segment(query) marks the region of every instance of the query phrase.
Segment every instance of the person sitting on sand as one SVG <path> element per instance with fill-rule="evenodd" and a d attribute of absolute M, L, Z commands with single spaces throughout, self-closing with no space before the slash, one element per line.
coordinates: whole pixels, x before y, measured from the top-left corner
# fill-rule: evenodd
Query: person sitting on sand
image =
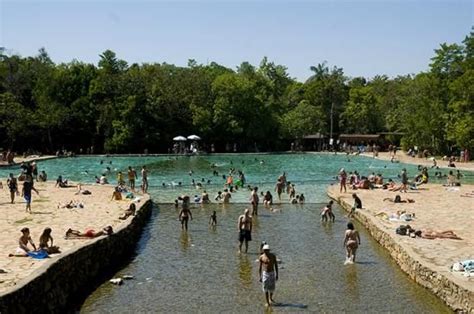
<path fill-rule="evenodd" d="M 109 235 L 113 233 L 113 229 L 112 226 L 108 226 L 97 232 L 96 231 L 92 229 L 88 229 L 83 233 L 77 230 L 69 229 L 66 232 L 65 238 L 67 239 L 76 238 L 94 238 L 105 235 Z"/>
<path fill-rule="evenodd" d="M 396 195 L 395 198 L 384 198 L 383 201 L 388 201 L 394 203 L 414 203 L 415 201 L 415 200 L 407 198 L 406 200 L 402 200 L 402 199 L 400 195 Z"/>
<path fill-rule="evenodd" d="M 49 254 L 60 253 L 59 247 L 53 245 L 53 239 L 51 235 L 52 229 L 48 227 L 44 229 L 44 230 L 40 237 L 39 242 L 39 248 L 44 250 Z M 51 242 L 50 244 L 48 243 Z"/>
<path fill-rule="evenodd" d="M 28 246 L 28 242 L 33 247 L 33 251 L 36 251 L 36 247 L 30 235 L 30 229 L 26 227 L 21 229 L 22 235 L 19 239 L 19 247 L 16 249 L 15 254 L 9 254 L 10 257 L 24 257 L 28 256 L 27 252 L 32 252 Z"/>
<path fill-rule="evenodd" d="M 56 181 L 55 187 L 65 188 L 70 186 L 68 186 L 68 182 L 67 180 L 63 180 L 62 176 L 60 175 L 59 175 Z"/>
<path fill-rule="evenodd" d="M 120 190 L 118 186 L 114 189 L 111 200 L 119 201 L 122 200 L 122 195 Z"/>
<path fill-rule="evenodd" d="M 136 206 L 135 203 L 131 203 L 129 207 L 124 213 L 123 215 L 119 217 L 119 219 L 124 220 L 131 216 L 135 215 L 136 210 Z"/>

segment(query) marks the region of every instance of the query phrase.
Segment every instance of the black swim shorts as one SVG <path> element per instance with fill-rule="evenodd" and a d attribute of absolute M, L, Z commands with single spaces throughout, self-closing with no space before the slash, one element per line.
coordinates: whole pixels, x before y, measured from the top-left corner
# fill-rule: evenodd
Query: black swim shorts
<path fill-rule="evenodd" d="M 239 233 L 239 242 L 247 241 L 251 241 L 251 232 L 249 230 L 242 229 Z"/>

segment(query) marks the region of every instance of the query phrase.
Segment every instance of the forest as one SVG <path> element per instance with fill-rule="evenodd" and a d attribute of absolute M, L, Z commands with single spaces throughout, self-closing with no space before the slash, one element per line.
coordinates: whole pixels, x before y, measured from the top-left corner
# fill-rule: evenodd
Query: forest
<path fill-rule="evenodd" d="M 400 145 L 404 148 L 415 146 L 440 154 L 466 148 L 474 153 L 474 33 L 472 29 L 461 43 L 444 43 L 435 49 L 427 71 L 390 78 L 383 74 L 370 78 L 346 76 L 342 68 L 322 62 L 310 67 L 312 74 L 306 81 L 300 82 L 290 77 L 285 66 L 276 64 L 265 56 L 258 66 L 243 61 L 235 70 L 213 62 L 203 65 L 191 59 L 185 68 L 165 63 L 130 64 L 110 50 L 102 52 L 97 65 L 74 60 L 68 63 L 55 64 L 43 47 L 34 58 L 9 55 L 5 49 L 0 50 L 0 148 L 21 152 L 31 148 L 45 153 L 63 149 L 74 151 L 94 147 L 94 153 L 142 153 L 145 149 L 152 153 L 167 152 L 175 135 L 199 134 L 207 144 L 214 143 L 221 150 L 226 143 L 238 143 L 240 151 L 252 151 L 257 144 L 261 151 L 287 150 L 289 142 L 300 139 L 306 135 L 318 133 L 329 135 L 332 121 L 333 134 L 348 133 L 371 134 L 381 132 L 402 133 Z"/>

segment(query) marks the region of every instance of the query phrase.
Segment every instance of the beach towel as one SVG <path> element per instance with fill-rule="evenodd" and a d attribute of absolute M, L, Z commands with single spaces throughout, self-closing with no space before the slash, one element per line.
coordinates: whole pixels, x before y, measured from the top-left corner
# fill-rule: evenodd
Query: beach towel
<path fill-rule="evenodd" d="M 262 274 L 262 287 L 264 292 L 268 292 L 273 293 L 275 289 L 276 283 L 276 281 L 275 272 L 269 272 L 263 271 Z"/>
<path fill-rule="evenodd" d="M 27 252 L 27 255 L 35 259 L 44 259 L 49 257 L 47 252 L 44 250 L 40 250 L 38 251 L 33 251 Z"/>

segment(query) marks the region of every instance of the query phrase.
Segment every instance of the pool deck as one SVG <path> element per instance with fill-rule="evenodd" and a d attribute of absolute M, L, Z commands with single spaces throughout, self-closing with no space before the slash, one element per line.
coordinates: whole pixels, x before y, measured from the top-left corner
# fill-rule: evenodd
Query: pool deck
<path fill-rule="evenodd" d="M 82 231 L 89 229 L 100 230 L 109 224 L 116 230 L 121 229 L 129 224 L 133 217 L 129 217 L 126 221 L 117 219 L 129 206 L 131 200 L 111 201 L 113 186 L 83 185 L 82 189 L 91 191 L 92 195 L 75 195 L 77 188 L 54 188 L 54 182 L 38 183 L 34 184 L 39 192 L 39 196 L 32 192 L 32 213 L 26 213 L 24 199 L 17 195 L 14 204 L 10 204 L 10 197 L 8 187 L 0 191 L 0 210 L 2 214 L 0 220 L 0 251 L 3 256 L 0 260 L 0 268 L 6 272 L 0 274 L 0 297 L 34 278 L 37 270 L 60 259 L 72 251 L 89 243 L 93 243 L 96 239 L 80 239 L 68 240 L 64 239 L 65 231 L 69 228 Z M 52 228 L 52 235 L 55 245 L 59 246 L 62 253 L 51 255 L 49 259 L 38 260 L 27 257 L 8 257 L 8 253 L 14 253 L 21 235 L 20 229 L 28 226 L 34 243 L 38 245 L 40 236 L 45 227 Z M 84 204 L 84 208 L 70 209 L 58 208 L 59 203 L 65 203 L 76 199 Z M 137 211 L 150 199 L 148 195 L 139 195 L 140 200 L 137 204 Z"/>
<path fill-rule="evenodd" d="M 395 160 L 402 163 L 406 163 L 410 164 L 426 166 L 429 168 L 433 165 L 432 159 L 421 158 L 408 156 L 405 152 L 399 150 L 396 154 Z M 444 161 L 437 158 L 437 166 L 440 168 L 453 170 L 454 171 L 459 170 L 470 171 L 474 171 L 474 160 L 467 163 L 455 162 L 456 168 L 452 168 L 448 167 L 448 161 Z M 377 159 L 390 161 L 390 156 L 388 152 L 380 152 L 376 158 Z M 373 158 L 373 153 L 363 153 L 360 155 L 368 157 Z"/>
<path fill-rule="evenodd" d="M 14 163 L 9 165 L 6 161 L 0 161 L 0 167 L 8 167 L 18 165 L 24 162 L 29 162 L 46 160 L 58 158 L 57 156 L 51 155 L 37 156 L 39 155 L 31 155 L 33 156 L 28 156 L 25 158 L 24 158 L 20 156 L 14 158 Z"/>
<path fill-rule="evenodd" d="M 474 197 L 461 197 L 461 195 L 474 192 L 474 185 L 469 185 L 453 188 L 448 188 L 433 184 L 427 184 L 422 190 L 412 191 L 406 194 L 379 189 L 371 190 L 359 190 L 355 191 L 348 189 L 346 193 L 339 193 L 339 186 L 331 186 L 328 190 L 328 195 L 339 203 L 348 211 L 353 205 L 351 194 L 356 191 L 363 203 L 363 209 L 356 212 L 355 218 L 363 224 L 380 244 L 388 250 L 391 255 L 403 270 L 414 280 L 434 293 L 449 305 L 452 309 L 467 313 L 474 313 L 474 273 L 468 278 L 461 273 L 454 273 L 450 271 L 450 267 L 453 263 L 465 260 L 474 259 L 474 230 L 472 222 L 474 221 Z M 408 224 L 417 230 L 453 231 L 463 240 L 413 238 L 397 235 L 394 230 L 401 224 Z M 416 217 L 413 221 L 407 222 L 390 221 L 375 215 L 381 212 L 389 214 L 403 210 L 409 213 L 415 213 Z M 402 199 L 409 198 L 414 199 L 416 203 L 393 203 L 382 200 L 387 197 L 393 198 L 398 194 L 402 195 Z M 364 255 L 364 239 L 362 243 L 359 254 Z"/>

